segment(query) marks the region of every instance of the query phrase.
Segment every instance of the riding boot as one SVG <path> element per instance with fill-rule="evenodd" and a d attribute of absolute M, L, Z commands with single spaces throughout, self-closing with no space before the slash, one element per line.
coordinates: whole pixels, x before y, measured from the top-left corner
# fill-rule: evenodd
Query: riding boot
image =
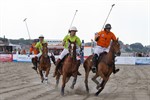
<path fill-rule="evenodd" d="M 81 63 L 81 61 L 79 60 L 77 60 L 77 66 L 79 67 Z M 78 70 L 77 75 L 81 76 L 82 75 Z"/>
<path fill-rule="evenodd" d="M 97 67 L 98 55 L 96 54 L 94 54 L 92 61 L 93 61 L 92 72 L 95 73 L 96 73 Z"/>
<path fill-rule="evenodd" d="M 117 73 L 120 69 L 116 69 L 114 62 L 112 66 L 113 68 L 113 74 Z"/>
<path fill-rule="evenodd" d="M 55 59 L 56 58 L 52 55 L 49 57 L 51 58 L 53 63 L 56 64 Z"/>
<path fill-rule="evenodd" d="M 37 70 L 38 57 L 34 57 L 36 58 L 32 58 L 32 61 L 34 64 L 33 63 L 34 67 L 31 67 L 35 70 Z"/>
<path fill-rule="evenodd" d="M 53 76 L 54 78 L 57 74 L 61 61 L 61 59 L 58 59 L 55 64 L 56 65 L 55 70 L 53 74 Z"/>

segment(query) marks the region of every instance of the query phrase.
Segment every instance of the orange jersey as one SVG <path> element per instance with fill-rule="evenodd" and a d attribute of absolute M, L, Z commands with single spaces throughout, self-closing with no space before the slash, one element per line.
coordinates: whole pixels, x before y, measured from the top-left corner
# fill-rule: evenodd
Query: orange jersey
<path fill-rule="evenodd" d="M 116 40 L 116 37 L 112 32 L 106 33 L 106 31 L 102 31 L 98 32 L 99 37 L 97 43 L 98 46 L 101 46 L 107 48 L 110 44 L 111 40 Z"/>
<path fill-rule="evenodd" d="M 30 48 L 30 53 L 31 53 L 35 55 L 39 53 L 39 51 L 35 48 L 34 48 L 36 44 L 37 43 L 33 43 L 31 47 Z"/>

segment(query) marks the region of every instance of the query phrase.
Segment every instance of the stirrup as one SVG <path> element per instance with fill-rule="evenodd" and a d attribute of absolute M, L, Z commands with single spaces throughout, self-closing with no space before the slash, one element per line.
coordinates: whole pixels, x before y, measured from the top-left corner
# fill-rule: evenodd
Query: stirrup
<path fill-rule="evenodd" d="M 96 73 L 96 67 L 92 67 L 92 72 L 95 73 Z"/>

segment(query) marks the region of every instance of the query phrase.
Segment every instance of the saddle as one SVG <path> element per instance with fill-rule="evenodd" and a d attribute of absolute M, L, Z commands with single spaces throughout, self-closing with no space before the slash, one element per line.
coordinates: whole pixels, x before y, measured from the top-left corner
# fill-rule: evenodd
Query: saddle
<path fill-rule="evenodd" d="M 64 62 L 67 57 L 69 54 L 67 54 L 67 56 L 66 54 L 60 62 L 59 66 L 59 70 L 61 70 Z"/>
<path fill-rule="evenodd" d="M 37 58 L 37 63 L 41 64 L 40 63 L 40 60 L 42 56 L 40 56 L 38 60 Z M 51 57 L 47 56 L 48 59 L 51 59 L 49 58 Z"/>
<path fill-rule="evenodd" d="M 103 57 L 103 56 L 107 54 L 107 52 L 103 52 L 99 54 L 98 61 L 100 62 Z"/>
<path fill-rule="evenodd" d="M 105 52 L 100 53 L 98 59 L 98 61 L 96 66 L 97 68 L 99 61 L 100 63 L 104 55 L 107 55 L 107 52 L 103 51 Z"/>
<path fill-rule="evenodd" d="M 98 65 L 99 61 L 100 63 L 102 59 L 106 54 L 107 56 L 107 52 L 103 52 L 99 55 L 98 60 L 98 61 L 97 65 Z M 115 65 L 114 64 L 113 62 L 115 61 L 112 61 L 112 63 L 106 64 L 110 67 Z M 105 63 L 107 63 L 106 61 Z M 97 66 L 96 66 L 96 67 L 97 67 Z"/>

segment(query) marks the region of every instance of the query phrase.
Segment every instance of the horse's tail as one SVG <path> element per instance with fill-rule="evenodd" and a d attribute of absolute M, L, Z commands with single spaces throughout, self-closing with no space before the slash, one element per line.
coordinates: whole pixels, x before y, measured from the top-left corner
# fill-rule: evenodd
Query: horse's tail
<path fill-rule="evenodd" d="M 93 55 L 91 55 L 84 61 L 83 66 L 85 70 L 86 72 L 86 70 L 90 70 L 90 67 L 92 67 L 92 61 Z"/>
<path fill-rule="evenodd" d="M 83 64 L 83 66 L 86 72 L 87 68 L 87 60 L 85 60 Z"/>

